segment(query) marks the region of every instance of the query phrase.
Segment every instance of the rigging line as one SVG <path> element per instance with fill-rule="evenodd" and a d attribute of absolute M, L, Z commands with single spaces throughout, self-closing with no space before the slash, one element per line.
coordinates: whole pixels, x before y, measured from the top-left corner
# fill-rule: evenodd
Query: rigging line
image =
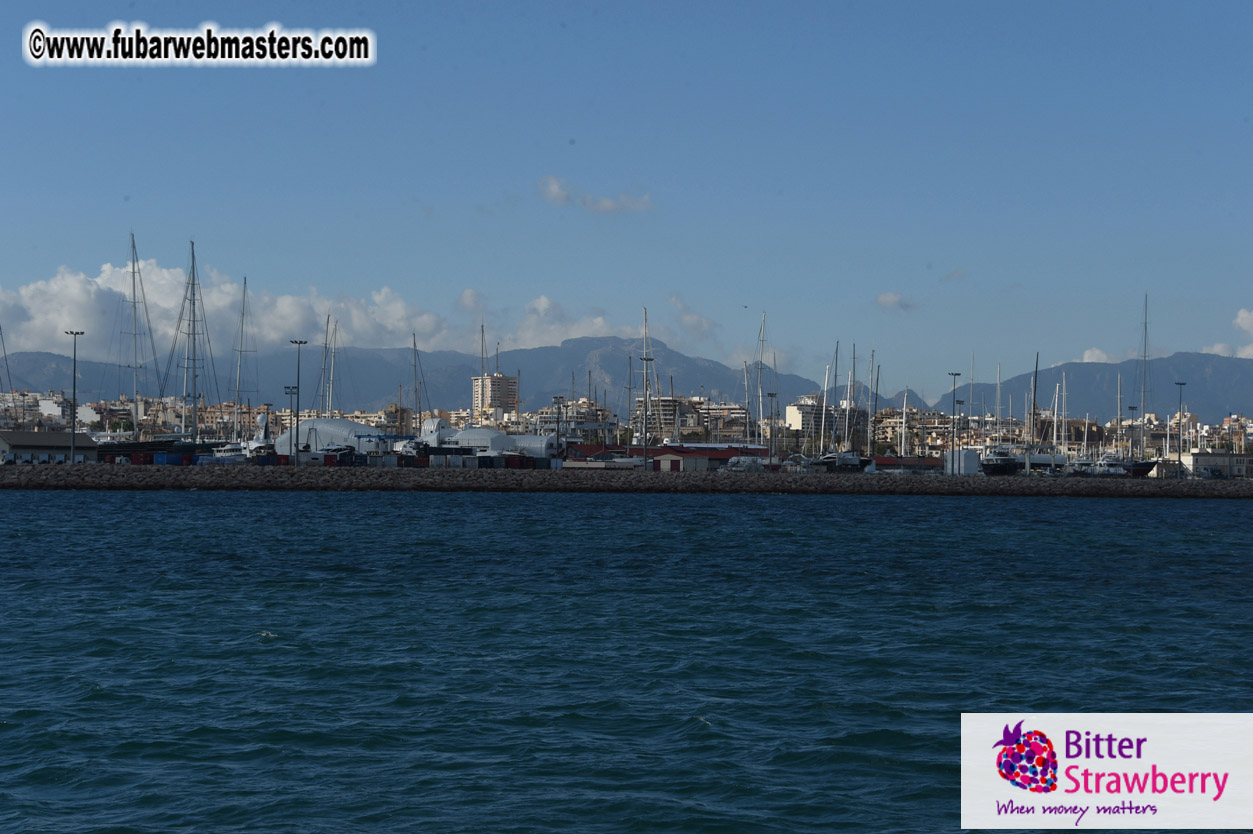
<path fill-rule="evenodd" d="M 181 327 L 183 323 L 188 301 L 189 286 L 185 285 L 182 301 L 177 319 L 169 354 L 165 368 L 160 380 L 160 391 L 163 398 L 169 379 L 169 374 L 172 369 L 175 356 L 182 332 Z"/>
<path fill-rule="evenodd" d="M 7 383 L 5 389 L 6 394 L 13 392 L 12 379 L 7 351 L 4 344 L 3 331 L 2 325 L 0 328 L 0 351 L 3 355 Z"/>

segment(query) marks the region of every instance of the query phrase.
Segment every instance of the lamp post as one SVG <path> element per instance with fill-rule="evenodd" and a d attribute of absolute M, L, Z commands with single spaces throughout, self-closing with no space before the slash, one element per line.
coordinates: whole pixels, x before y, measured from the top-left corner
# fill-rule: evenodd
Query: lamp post
<path fill-rule="evenodd" d="M 289 396 L 289 413 L 294 417 L 295 413 L 294 408 L 294 398 L 297 392 L 297 386 L 284 386 L 284 394 Z M 289 432 L 289 465 L 294 464 L 294 443 L 295 431 Z"/>
<path fill-rule="evenodd" d="M 300 446 L 299 442 L 300 406 L 300 362 L 301 346 L 308 344 L 307 340 L 288 340 L 297 347 L 297 372 L 295 400 L 295 438 L 296 444 L 294 465 L 299 465 L 299 460 Z"/>
<path fill-rule="evenodd" d="M 76 456 L 76 436 L 77 414 L 76 389 L 77 374 L 76 371 L 76 352 L 77 336 L 84 335 L 84 331 L 80 331 L 66 330 L 64 334 L 72 336 L 73 344 L 72 373 L 72 393 L 71 416 L 71 453 L 70 464 L 74 463 Z"/>
<path fill-rule="evenodd" d="M 960 406 L 965 404 L 965 401 L 961 399 L 957 399 L 956 401 L 956 405 L 960 407 Z M 965 449 L 964 442 L 961 448 Z M 960 437 L 960 434 L 957 435 Z M 955 441 L 956 443 L 956 438 Z"/>
<path fill-rule="evenodd" d="M 1177 381 L 1175 384 L 1179 387 L 1178 438 L 1178 448 L 1177 452 L 1178 468 L 1178 478 L 1183 479 L 1182 454 L 1183 424 L 1182 397 L 1183 388 L 1187 383 Z"/>
<path fill-rule="evenodd" d="M 956 440 L 956 399 L 955 394 L 957 378 L 961 375 L 960 372 L 948 372 L 952 378 L 952 401 L 950 435 L 951 434 L 949 464 L 950 474 L 956 474 L 955 458 L 954 456 Z"/>
<path fill-rule="evenodd" d="M 1128 407 L 1131 414 L 1131 430 L 1129 438 L 1129 457 L 1134 459 L 1135 457 L 1134 435 L 1136 424 L 1136 411 L 1138 410 L 1138 406 L 1134 405 L 1129 405 Z"/>
<path fill-rule="evenodd" d="M 556 423 L 555 433 L 558 444 L 561 444 L 561 421 L 563 406 L 565 400 L 564 396 L 553 396 L 553 405 Z"/>

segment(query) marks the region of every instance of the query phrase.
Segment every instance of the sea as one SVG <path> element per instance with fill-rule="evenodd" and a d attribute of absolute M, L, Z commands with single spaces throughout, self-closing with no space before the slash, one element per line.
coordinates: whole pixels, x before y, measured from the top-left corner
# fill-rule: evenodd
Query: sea
<path fill-rule="evenodd" d="M 0 832 L 711 832 L 950 831 L 959 828 L 959 717 L 962 712 L 1247 711 L 1253 694 L 1252 503 L 1207 500 L 741 495 L 238 492 L 9 492 L 0 495 Z"/>

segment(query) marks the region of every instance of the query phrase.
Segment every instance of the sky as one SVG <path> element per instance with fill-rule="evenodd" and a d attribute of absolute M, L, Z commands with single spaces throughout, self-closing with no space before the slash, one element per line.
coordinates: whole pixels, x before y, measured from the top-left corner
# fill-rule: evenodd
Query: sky
<path fill-rule="evenodd" d="M 1145 296 L 1152 356 L 1194 350 L 1253 357 L 1253 236 L 1249 227 L 1253 178 L 1253 5 L 1240 2 L 844 2 L 158 3 L 18 3 L 0 6 L 9 48 L 0 58 L 0 143 L 7 161 L 0 210 L 0 319 L 7 350 L 70 351 L 67 329 L 83 330 L 78 354 L 107 361 L 124 338 L 132 232 L 160 351 L 172 336 L 193 240 L 216 342 L 228 353 L 245 275 L 260 348 L 321 339 L 326 315 L 336 318 L 342 345 L 455 349 L 478 353 L 481 323 L 491 350 L 554 344 L 577 335 L 639 335 L 647 307 L 650 335 L 677 349 L 737 366 L 756 355 L 763 313 L 767 355 L 783 371 L 822 380 L 838 341 L 842 376 L 855 343 L 861 379 L 873 349 L 884 392 L 909 387 L 933 399 L 949 389 L 951 370 L 985 381 L 1064 361 L 1119 361 L 1140 355 Z M 103 29 L 115 21 L 168 29 L 199 27 L 367 28 L 376 34 L 377 62 L 367 67 L 31 67 L 24 60 L 19 37 L 33 20 L 55 29 Z"/>

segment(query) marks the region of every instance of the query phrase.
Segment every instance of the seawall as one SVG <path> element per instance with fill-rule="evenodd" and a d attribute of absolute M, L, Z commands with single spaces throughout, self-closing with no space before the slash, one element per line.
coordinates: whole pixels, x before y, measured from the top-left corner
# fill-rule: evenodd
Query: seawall
<path fill-rule="evenodd" d="M 595 492 L 634 493 L 747 493 L 905 495 L 1253 498 L 1253 480 L 1180 480 L 1047 477 L 1004 477 L 910 475 L 656 472 L 613 470 L 487 470 L 216 466 L 188 467 L 82 464 L 74 465 L 0 465 L 0 490 L 185 490 L 382 491 Z"/>

